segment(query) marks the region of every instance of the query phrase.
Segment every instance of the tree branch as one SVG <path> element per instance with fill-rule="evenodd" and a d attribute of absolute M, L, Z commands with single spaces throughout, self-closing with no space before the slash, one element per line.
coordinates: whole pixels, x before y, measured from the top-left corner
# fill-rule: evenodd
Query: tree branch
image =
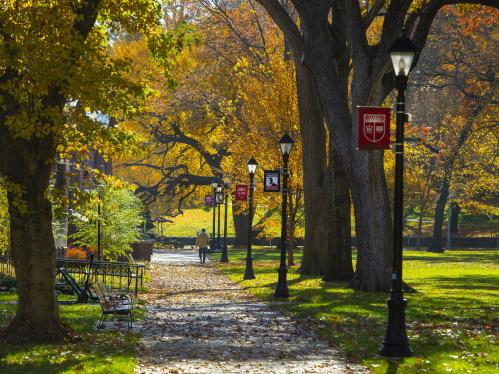
<path fill-rule="evenodd" d="M 387 0 L 377 0 L 377 1 L 372 8 L 368 11 L 363 20 L 363 26 L 364 32 L 368 29 L 371 24 L 374 20 L 376 16 L 377 16 L 384 5 L 386 1 Z"/>
<path fill-rule="evenodd" d="M 364 28 L 363 20 L 361 14 L 361 10 L 358 1 L 344 0 L 344 7 L 346 14 L 344 18 L 348 36 L 350 49 L 352 58 L 366 58 L 368 44 Z"/>
<path fill-rule="evenodd" d="M 257 0 L 267 11 L 270 15 L 274 21 L 284 33 L 290 44 L 294 52 L 297 56 L 301 56 L 303 54 L 304 46 L 304 42 L 303 37 L 300 31 L 295 23 L 291 18 L 288 13 L 279 2 L 278 0 Z"/>

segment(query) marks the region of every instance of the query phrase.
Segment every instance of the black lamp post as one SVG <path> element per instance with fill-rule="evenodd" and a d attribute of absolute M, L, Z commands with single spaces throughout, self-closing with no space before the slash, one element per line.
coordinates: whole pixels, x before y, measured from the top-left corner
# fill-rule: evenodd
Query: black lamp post
<path fill-rule="evenodd" d="M 244 276 L 244 280 L 251 279 L 256 279 L 253 271 L 252 260 L 251 248 L 252 240 L 252 229 L 253 207 L 254 178 L 254 175 L 258 164 L 254 158 L 252 158 L 248 161 L 249 181 L 248 216 L 248 241 L 246 262 L 246 266 Z"/>
<path fill-rule="evenodd" d="M 281 235 L 280 244 L 280 266 L 278 270 L 278 281 L 274 296 L 280 298 L 285 298 L 289 297 L 287 282 L 286 252 L 287 232 L 287 200 L 288 178 L 288 168 L 289 156 L 293 143 L 292 139 L 286 132 L 279 142 L 279 144 L 283 157 L 283 176 L 282 199 Z"/>
<path fill-rule="evenodd" d="M 228 209 L 228 190 L 229 186 L 226 184 L 224 184 L 224 234 L 223 232 L 224 240 L 222 249 L 222 253 L 220 261 L 222 263 L 228 263 L 229 261 L 228 257 L 227 244 L 227 231 Z"/>
<path fill-rule="evenodd" d="M 393 357 L 409 357 L 411 353 L 406 333 L 405 316 L 405 310 L 407 303 L 403 296 L 402 285 L 402 257 L 403 203 L 403 184 L 404 162 L 404 125 L 406 116 L 405 109 L 405 97 L 404 92 L 407 88 L 408 76 L 416 50 L 414 44 L 403 33 L 400 38 L 395 41 L 391 48 L 390 52 L 396 79 L 397 96 L 396 117 L 395 170 L 394 211 L 393 269 L 392 274 L 392 286 L 388 302 L 388 324 L 386 334 L 379 352 L 380 356 Z"/>
<path fill-rule="evenodd" d="M 216 204 L 218 207 L 218 221 L 217 226 L 218 224 L 217 233 L 217 239 L 216 246 L 217 250 L 221 249 L 221 229 L 220 225 L 221 221 L 221 206 L 222 202 L 220 202 Z M 222 186 L 223 185 L 219 184 L 216 190 L 217 190 L 217 198 L 219 197 L 222 192 Z"/>
<path fill-rule="evenodd" d="M 97 229 L 97 257 L 100 261 L 102 258 L 102 250 L 101 241 L 102 243 L 101 236 L 101 206 L 100 197 L 99 195 L 98 202 L 98 207 L 97 214 L 98 212 Z"/>
<path fill-rule="evenodd" d="M 217 179 L 214 179 L 212 183 L 212 190 L 213 188 L 212 197 L 213 216 L 213 220 L 212 233 L 210 243 L 210 250 L 212 251 L 216 250 L 215 228 L 216 212 L 216 190 L 218 186 L 218 184 Z"/>
<path fill-rule="evenodd" d="M 98 185 L 97 183 L 97 192 L 98 202 L 97 211 L 98 215 L 97 226 L 97 256 L 98 260 L 102 260 L 102 235 L 101 214 L 101 209 L 102 189 L 104 188 L 104 184 L 103 183 L 99 183 Z"/>

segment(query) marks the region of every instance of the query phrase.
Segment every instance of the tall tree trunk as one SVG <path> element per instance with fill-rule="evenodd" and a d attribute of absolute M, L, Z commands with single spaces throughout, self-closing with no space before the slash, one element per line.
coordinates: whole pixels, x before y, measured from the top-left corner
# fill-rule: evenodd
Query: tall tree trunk
<path fill-rule="evenodd" d="M 383 99 L 378 83 L 379 77 L 373 77 L 369 59 L 367 57 L 355 66 L 354 74 L 350 84 L 351 104 L 349 100 L 350 57 L 347 50 L 341 51 L 342 45 L 335 46 L 327 16 L 330 6 L 329 2 L 324 1 L 319 3 L 302 2 L 294 4 L 299 12 L 305 43 L 303 65 L 312 72 L 320 99 L 322 108 L 334 146 L 348 175 L 354 208 L 357 240 L 357 257 L 356 272 L 350 284 L 355 289 L 369 291 L 388 291 L 391 285 L 392 245 L 390 205 L 383 167 L 383 151 L 360 151 L 356 149 L 357 121 L 350 111 L 350 106 L 355 109 L 357 105 L 379 105 Z M 336 17 L 341 17 L 341 12 L 336 9 Z"/>
<path fill-rule="evenodd" d="M 417 234 L 416 249 L 420 251 L 422 239 L 422 232 L 423 218 L 423 214 L 424 213 L 420 212 L 418 220 Z"/>
<path fill-rule="evenodd" d="M 433 233 L 432 239 L 428 251 L 431 252 L 444 252 L 442 245 L 442 228 L 444 220 L 444 212 L 449 194 L 450 180 L 455 162 L 460 152 L 471 132 L 472 127 L 485 105 L 485 101 L 481 101 L 476 106 L 463 127 L 461 128 L 457 142 L 451 154 L 450 154 L 443 167 L 444 171 L 444 178 L 440 187 L 439 196 L 435 209 Z"/>
<path fill-rule="evenodd" d="M 353 156 L 352 177 L 352 196 L 354 203 L 355 224 L 357 236 L 357 256 L 356 271 L 351 284 L 354 289 L 370 291 L 388 291 L 390 287 L 390 278 L 392 258 L 392 231 L 390 207 L 386 182 L 383 170 L 383 155 L 381 151 L 358 152 Z"/>
<path fill-rule="evenodd" d="M 444 216 L 445 208 L 447 201 L 449 193 L 449 180 L 446 175 L 443 180 L 439 191 L 439 195 L 435 209 L 433 229 L 433 233 L 431 241 L 428 250 L 430 252 L 443 253 L 444 251 L 442 243 L 442 229 L 444 220 Z"/>
<path fill-rule="evenodd" d="M 330 142 L 329 135 L 326 129 L 321 106 L 313 78 L 310 72 L 302 66 L 300 61 L 296 61 L 296 71 L 301 133 L 303 148 L 303 171 L 305 198 L 305 241 L 304 250 L 300 272 L 304 274 L 322 275 L 326 280 L 340 280 L 347 281 L 351 280 L 353 273 L 351 253 L 351 239 L 349 187 L 345 171 L 328 142 Z"/>
<path fill-rule="evenodd" d="M 10 189 L 8 194 L 9 204 L 11 250 L 15 267 L 18 298 L 16 316 L 4 332 L 8 341 L 15 342 L 28 341 L 32 342 L 61 340 L 66 334 L 59 318 L 55 291 L 56 253 L 52 230 L 52 218 L 51 205 L 46 195 L 55 153 L 54 141 L 50 138 L 25 140 L 11 138 L 9 142 L 4 140 L 0 145 L 2 149 L 1 153 L 2 165 L 0 172 L 12 184 L 21 187 L 24 192 L 21 196 Z M 23 209 L 19 209 L 19 203 L 24 204 Z"/>
<path fill-rule="evenodd" d="M 346 173 L 337 153 L 331 146 L 330 162 L 332 173 L 330 173 L 334 192 L 334 197 L 332 206 L 329 215 L 330 226 L 329 226 L 328 245 L 326 249 L 325 264 L 323 276 L 326 281 L 351 281 L 354 275 L 352 260 L 351 227 L 351 214 L 350 191 Z"/>
<path fill-rule="evenodd" d="M 335 71 L 329 71 L 328 64 L 329 59 L 323 61 L 323 54 L 311 54 L 315 57 L 310 59 L 316 73 L 316 79 L 330 131 L 333 135 L 334 145 L 349 178 L 354 208 L 357 243 L 357 255 L 356 272 L 350 284 L 354 289 L 369 291 L 389 291 L 391 283 L 390 278 L 392 259 L 392 227 L 391 212 L 383 166 L 383 151 L 360 151 L 356 149 L 356 131 L 357 125 L 355 117 L 350 115 L 346 97 L 340 96 L 337 87 L 339 83 L 330 78 L 335 76 Z M 362 76 L 353 79 L 352 85 L 354 93 L 353 98 L 353 107 L 360 104 L 369 105 L 379 104 L 370 101 L 370 77 Z M 345 135 L 351 132 L 352 136 Z"/>
<path fill-rule="evenodd" d="M 458 224 L 459 222 L 459 215 L 461 211 L 461 207 L 457 203 L 453 202 L 451 204 L 452 209 L 451 216 L 450 228 L 451 234 L 458 234 L 459 230 Z"/>
<path fill-rule="evenodd" d="M 331 195 L 328 183 L 328 164 L 327 133 L 315 87 L 310 72 L 302 68 L 300 61 L 296 61 L 296 73 L 300 121 L 300 127 L 303 149 L 302 155 L 303 159 L 303 175 L 305 210 L 305 241 L 302 261 L 300 272 L 304 274 L 320 275 L 322 273 L 324 252 L 328 244 L 328 219 Z"/>
<path fill-rule="evenodd" d="M 235 201 L 233 201 L 232 206 L 232 213 L 235 232 L 235 245 L 246 245 L 248 241 L 248 213 L 246 212 L 237 214 L 239 213 L 236 212 L 240 209 L 240 205 Z"/>

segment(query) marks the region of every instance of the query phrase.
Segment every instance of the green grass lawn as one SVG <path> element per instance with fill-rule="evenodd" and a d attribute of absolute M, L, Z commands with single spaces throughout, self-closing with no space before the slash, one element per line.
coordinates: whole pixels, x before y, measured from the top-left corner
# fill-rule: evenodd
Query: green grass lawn
<path fill-rule="evenodd" d="M 183 214 L 173 218 L 169 217 L 165 217 L 173 220 L 173 223 L 163 223 L 163 234 L 166 236 L 183 237 L 194 237 L 196 232 L 201 230 L 204 226 L 210 234 L 212 229 L 212 210 L 204 208 L 190 209 L 184 209 Z M 460 223 L 460 234 L 464 236 L 478 236 L 493 237 L 498 232 L 499 222 L 499 216 L 471 215 L 461 214 Z M 232 217 L 232 208 L 229 203 L 228 219 L 228 236 L 231 237 L 235 235 Z M 431 235 L 433 224 L 425 222 L 423 226 L 423 231 L 425 236 Z M 264 209 L 260 208 L 256 213 L 255 223 L 265 214 Z M 403 235 L 414 236 L 415 232 L 406 228 Z M 354 224 L 354 217 L 352 213 L 352 235 L 355 235 Z M 224 210 L 222 206 L 221 217 L 221 226 L 223 229 L 223 218 Z M 281 235 L 278 226 L 273 234 L 277 236 Z M 415 227 L 417 223 L 412 221 L 407 224 Z M 414 214 L 408 217 L 414 220 L 417 218 Z M 446 232 L 446 220 L 444 226 L 444 232 Z M 432 220 L 429 218 L 425 218 L 425 221 Z"/>
<path fill-rule="evenodd" d="M 139 335 L 135 333 L 129 333 L 125 328 L 121 331 L 96 330 L 96 326 L 101 314 L 99 304 L 72 304 L 60 306 L 60 311 L 63 321 L 71 326 L 76 332 L 79 338 L 75 343 L 51 344 L 6 345 L 0 346 L 0 373 L 18 374 L 79 373 L 133 373 L 136 364 L 135 349 L 139 339 Z M 5 326 L 14 315 L 16 305 L 9 303 L 17 299 L 16 295 L 11 293 L 0 293 L 0 328 Z M 140 309 L 137 318 L 143 317 Z"/>
<path fill-rule="evenodd" d="M 384 335 L 387 314 L 386 303 L 387 294 L 356 292 L 346 287 L 346 283 L 336 282 L 325 283 L 317 277 L 296 275 L 296 265 L 288 272 L 290 303 L 271 305 L 306 320 L 322 335 L 354 361 L 360 362 L 376 373 L 424 373 L 475 372 L 488 373 L 499 372 L 498 324 L 499 276 L 499 251 L 451 251 L 444 254 L 436 254 L 414 251 L 404 251 L 404 280 L 416 289 L 418 293 L 406 294 L 408 300 L 407 317 L 408 333 L 414 356 L 400 361 L 390 361 L 376 356 L 379 347 Z M 256 280 L 243 281 L 245 250 L 229 250 L 230 264 L 219 264 L 220 269 L 232 279 L 263 300 L 271 301 L 277 279 L 278 253 L 276 249 L 258 248 L 253 252 Z M 298 262 L 302 253 L 297 253 Z"/>
<path fill-rule="evenodd" d="M 207 232 L 211 234 L 213 222 L 212 224 L 213 214 L 212 209 L 200 209 L 185 209 L 181 215 L 171 218 L 175 222 L 171 223 L 163 223 L 163 232 L 164 236 L 183 237 L 195 237 L 197 231 L 201 231 L 202 228 L 206 228 Z M 235 236 L 235 232 L 232 217 L 232 208 L 229 203 L 228 210 L 227 236 L 231 237 Z M 257 210 L 254 222 L 255 224 L 265 211 Z M 222 205 L 221 214 L 221 232 L 223 232 L 224 208 Z M 218 224 L 218 209 L 217 211 L 216 219 Z"/>

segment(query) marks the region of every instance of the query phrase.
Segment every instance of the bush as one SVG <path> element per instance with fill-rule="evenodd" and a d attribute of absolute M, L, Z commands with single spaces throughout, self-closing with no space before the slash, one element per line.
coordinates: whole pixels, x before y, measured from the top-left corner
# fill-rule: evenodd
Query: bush
<path fill-rule="evenodd" d="M 101 241 L 103 257 L 110 260 L 114 260 L 123 256 L 127 256 L 132 250 L 131 244 L 137 241 L 140 236 L 140 228 L 142 221 L 141 208 L 142 208 L 140 199 L 133 194 L 129 189 L 113 189 L 108 186 L 104 186 L 101 190 L 99 196 L 96 190 L 93 197 L 85 207 L 71 218 L 76 227 L 77 231 L 72 237 L 76 245 L 92 248 L 97 248 L 97 225 L 99 218 L 101 222 Z M 101 215 L 98 214 L 98 206 L 100 203 Z"/>
<path fill-rule="evenodd" d="M 85 260 L 87 257 L 87 252 L 86 250 L 82 248 L 75 247 L 73 248 L 68 248 L 66 252 L 66 256 L 64 257 L 69 258 Z"/>

